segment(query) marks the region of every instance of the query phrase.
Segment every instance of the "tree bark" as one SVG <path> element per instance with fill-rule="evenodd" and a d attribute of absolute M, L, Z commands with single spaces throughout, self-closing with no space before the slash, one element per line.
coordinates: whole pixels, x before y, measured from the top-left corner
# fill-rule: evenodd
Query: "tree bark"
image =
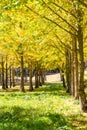
<path fill-rule="evenodd" d="M 38 73 L 39 73 L 38 79 L 39 85 L 40 86 L 42 86 L 42 78 L 41 80 L 42 76 L 42 73 L 41 68 Z"/>
<path fill-rule="evenodd" d="M 65 80 L 64 75 L 64 70 L 60 70 L 60 76 L 61 80 L 63 83 L 63 87 L 66 88 Z"/>
<path fill-rule="evenodd" d="M 21 92 L 25 92 L 24 85 L 24 66 L 23 55 L 21 55 L 21 81 L 20 90 Z"/>
<path fill-rule="evenodd" d="M 38 70 L 36 68 L 35 73 L 35 88 L 38 88 L 39 87 L 38 74 Z"/>
<path fill-rule="evenodd" d="M 44 85 L 46 78 L 46 76 L 45 69 L 41 69 L 40 76 L 41 74 L 41 84 Z"/>
<path fill-rule="evenodd" d="M 14 71 L 14 67 L 12 67 L 12 86 L 15 87 L 15 80 L 14 75 L 15 77 Z"/>
<path fill-rule="evenodd" d="M 10 76 L 10 82 L 9 85 L 11 89 L 12 86 L 12 72 L 11 65 L 9 70 Z"/>
<path fill-rule="evenodd" d="M 1 64 L 2 68 L 2 89 L 5 89 L 5 85 L 4 76 L 4 64 L 3 57 L 2 55 L 2 60 Z"/>
<path fill-rule="evenodd" d="M 71 94 L 71 55 L 69 51 L 67 49 L 66 52 L 66 88 L 67 90 L 65 91 Z"/>
<path fill-rule="evenodd" d="M 71 36 L 72 42 L 72 46 L 71 59 L 71 87 L 72 95 L 76 98 L 74 99 L 78 99 L 79 95 L 78 94 L 78 58 L 77 45 L 77 40 L 76 36 Z M 75 31 L 75 33 L 76 33 L 76 32 Z"/>
<path fill-rule="evenodd" d="M 75 85 L 74 83 L 75 89 L 75 95 L 74 96 L 76 100 L 77 98 L 78 100 L 79 96 L 78 90 L 79 92 L 78 87 L 79 87 L 78 84 L 78 75 L 79 77 L 78 72 L 79 74 L 78 68 L 78 64 L 79 66 L 78 61 L 78 54 L 77 50 L 78 52 L 77 47 L 77 41 L 75 37 L 74 41 L 75 39 L 74 44 L 74 79 Z"/>
<path fill-rule="evenodd" d="M 82 111 L 85 112 L 87 112 L 87 104 L 84 88 L 84 61 L 83 46 L 83 24 L 82 26 L 83 20 L 83 12 L 79 5 L 79 4 L 78 4 L 77 13 L 77 18 L 78 32 L 78 37 L 77 35 L 78 41 L 78 45 L 79 51 L 78 49 L 79 53 L 79 71 L 80 69 L 79 76 L 79 97 Z M 78 3 L 81 2 L 78 0 L 78 1 Z"/>
<path fill-rule="evenodd" d="M 32 78 L 32 68 L 30 68 L 29 71 L 29 82 L 30 80 L 29 84 L 30 82 L 29 87 L 29 91 L 33 91 L 33 87 Z"/>
<path fill-rule="evenodd" d="M 75 77 L 74 77 L 75 76 L 75 73 L 74 73 L 74 52 L 73 52 L 74 50 L 73 50 L 73 45 L 72 45 L 72 52 L 71 52 L 71 93 L 72 95 L 75 96 L 75 80 L 74 81 Z M 73 43 L 72 43 L 73 44 Z"/>
<path fill-rule="evenodd" d="M 8 87 L 8 66 L 7 59 L 7 55 L 6 57 L 6 74 L 5 85 L 7 89 Z"/>

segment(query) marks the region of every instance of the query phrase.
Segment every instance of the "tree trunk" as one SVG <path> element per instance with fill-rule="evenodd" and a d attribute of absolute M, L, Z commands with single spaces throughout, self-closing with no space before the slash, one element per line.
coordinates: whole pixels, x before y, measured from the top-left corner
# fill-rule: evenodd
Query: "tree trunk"
<path fill-rule="evenodd" d="M 79 57 L 80 61 L 78 62 L 80 62 L 80 66 L 79 67 L 80 71 L 79 74 L 80 72 L 79 83 L 79 96 L 81 107 L 81 108 L 84 112 L 87 111 L 87 105 L 86 98 L 84 90 L 84 63 L 83 50 L 83 44 L 82 37 L 83 37 L 81 33 L 81 30 L 78 31 L 80 31 L 78 36 L 79 50 Z"/>
<path fill-rule="evenodd" d="M 74 54 L 73 50 L 74 52 L 73 45 L 72 46 L 71 59 L 71 93 L 74 97 L 75 95 L 75 79 L 74 81 L 75 77 L 73 76 L 75 76 L 74 69 Z"/>
<path fill-rule="evenodd" d="M 78 84 L 78 72 L 79 74 L 78 67 L 78 57 L 77 46 L 77 42 L 75 37 L 74 46 L 74 80 L 75 84 L 74 82 L 75 90 L 75 96 L 74 94 L 75 99 L 78 99 L 79 97 L 79 95 L 78 90 L 79 92 L 78 87 L 79 87 Z"/>
<path fill-rule="evenodd" d="M 25 92 L 24 87 L 24 66 L 23 55 L 21 55 L 21 81 L 20 90 L 21 92 Z"/>
<path fill-rule="evenodd" d="M 5 83 L 7 89 L 8 87 L 8 68 L 7 59 L 7 55 L 6 57 L 6 76 Z"/>
<path fill-rule="evenodd" d="M 39 86 L 42 86 L 42 78 L 41 80 L 42 75 L 42 71 L 40 70 L 39 69 L 39 74 L 38 78 Z"/>
<path fill-rule="evenodd" d="M 0 70 L 0 84 L 2 81 L 2 73 L 1 75 L 2 72 Z"/>
<path fill-rule="evenodd" d="M 77 14 L 77 16 L 78 20 L 77 18 L 78 32 L 78 38 L 77 36 L 78 40 L 79 56 L 79 71 L 80 69 L 79 75 L 80 73 L 79 78 L 79 97 L 82 111 L 85 112 L 87 112 L 87 104 L 84 88 L 84 61 L 83 46 L 83 24 L 82 26 L 83 18 L 83 14 L 82 10 L 79 5 L 78 3 Z M 79 3 L 79 0 L 78 1 Z"/>
<path fill-rule="evenodd" d="M 41 84 L 44 85 L 46 77 L 44 70 L 42 70 L 41 73 Z"/>
<path fill-rule="evenodd" d="M 38 70 L 35 70 L 35 88 L 38 88 L 39 87 L 38 74 Z"/>
<path fill-rule="evenodd" d="M 32 69 L 28 69 L 30 70 L 29 73 L 29 77 L 30 81 L 29 79 L 30 82 L 29 91 L 33 91 L 33 87 L 32 78 Z"/>
<path fill-rule="evenodd" d="M 12 86 L 15 87 L 15 80 L 14 75 L 15 77 L 14 71 L 14 67 L 12 67 Z"/>
<path fill-rule="evenodd" d="M 60 70 L 60 76 L 61 80 L 63 83 L 63 87 L 66 88 L 65 80 L 64 75 L 64 71 L 62 70 Z"/>
<path fill-rule="evenodd" d="M 2 60 L 1 64 L 2 68 L 2 89 L 5 89 L 5 85 L 4 76 L 4 64 L 3 57 L 2 55 Z"/>
<path fill-rule="evenodd" d="M 9 69 L 10 77 L 10 83 L 9 84 L 11 89 L 12 85 L 12 78 L 11 75 L 12 77 L 11 73 L 12 75 L 11 71 L 12 73 L 11 67 L 10 65 L 10 71 Z"/>
<path fill-rule="evenodd" d="M 72 95 L 76 98 L 74 99 L 78 99 L 79 95 L 78 94 L 78 59 L 77 52 L 78 54 L 77 49 L 77 43 L 76 36 L 71 36 L 72 42 L 72 47 L 71 60 L 71 85 Z M 76 33 L 75 31 L 74 33 Z"/>
<path fill-rule="evenodd" d="M 69 51 L 67 49 L 66 51 L 66 88 L 67 90 L 66 91 L 71 94 L 71 55 Z"/>

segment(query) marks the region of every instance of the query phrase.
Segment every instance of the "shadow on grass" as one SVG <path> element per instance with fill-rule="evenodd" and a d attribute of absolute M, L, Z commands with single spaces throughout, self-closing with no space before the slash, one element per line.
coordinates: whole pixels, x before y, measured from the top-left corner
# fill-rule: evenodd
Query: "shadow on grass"
<path fill-rule="evenodd" d="M 42 96 L 47 94 L 50 95 L 60 96 L 62 98 L 68 98 L 68 95 L 70 98 L 70 94 L 66 94 L 66 90 L 64 89 L 63 85 L 59 83 L 60 84 L 56 83 L 48 83 L 44 85 L 43 86 L 36 89 L 35 88 L 33 92 L 20 93 L 22 92 L 15 92 L 7 93 L 7 92 L 3 94 L 4 93 L 0 94 L 0 96 L 2 96 L 8 99 L 10 98 L 19 97 L 23 97 L 29 99 L 33 96 L 37 96 L 35 97 L 40 96 Z"/>
<path fill-rule="evenodd" d="M 32 108 L 26 109 L 14 106 L 14 107 L 11 108 L 10 111 L 5 111 L 6 109 L 6 107 L 1 109 L 5 110 L 0 114 L 0 130 L 58 130 L 56 129 L 60 130 L 57 128 L 62 128 L 60 129 L 66 128 L 63 130 L 68 130 L 69 122 L 66 121 L 66 117 L 65 117 L 61 114 L 55 113 L 57 114 L 53 113 L 55 114 L 50 113 L 48 114 L 43 114 L 43 115 L 39 112 L 38 111 L 38 110 Z"/>
<path fill-rule="evenodd" d="M 81 114 L 77 115 L 75 114 L 68 116 L 62 115 L 64 114 L 56 113 L 49 113 L 47 114 L 45 113 L 42 115 L 39 110 L 32 108 L 34 107 L 30 108 L 30 107 L 27 109 L 23 109 L 25 108 L 15 106 L 13 107 L 9 110 L 9 108 L 7 111 L 6 106 L 4 107 L 2 107 L 1 110 L 2 112 L 0 114 L 0 130 L 75 130 L 79 129 L 82 130 L 86 130 L 87 128 L 87 120 L 85 121 Z"/>
<path fill-rule="evenodd" d="M 50 91 L 55 91 L 64 89 L 62 84 L 60 83 L 47 83 L 46 82 L 45 87 L 41 87 L 36 89 L 38 91 L 47 91 L 45 92 L 49 91 L 52 92 Z"/>
<path fill-rule="evenodd" d="M 64 96 L 65 98 L 66 94 L 66 90 L 61 83 L 48 83 L 46 84 L 42 87 L 35 89 L 34 92 L 35 92 L 34 95 L 38 95 L 42 93 L 41 92 L 44 94 L 49 94 L 57 96 L 59 96 L 63 97 Z M 67 96 L 69 96 L 71 95 L 67 93 Z"/>
<path fill-rule="evenodd" d="M 51 92 L 52 91 L 61 90 L 59 89 L 64 89 L 62 84 L 60 83 L 46 83 L 45 85 L 41 86 L 38 88 L 34 89 L 34 91 L 39 91 L 37 92 L 43 91 L 47 91 L 45 92 L 49 91 Z M 2 94 L 2 92 L 7 92 L 5 93 L 14 92 L 20 92 L 20 86 L 16 86 L 11 88 L 10 88 L 3 90 L 5 89 L 0 89 L 0 93 Z M 25 92 L 30 92 L 29 89 L 29 87 L 27 86 L 25 86 Z M 44 86 L 46 87 L 43 87 Z M 32 92 L 33 92 L 33 91 L 32 90 Z"/>

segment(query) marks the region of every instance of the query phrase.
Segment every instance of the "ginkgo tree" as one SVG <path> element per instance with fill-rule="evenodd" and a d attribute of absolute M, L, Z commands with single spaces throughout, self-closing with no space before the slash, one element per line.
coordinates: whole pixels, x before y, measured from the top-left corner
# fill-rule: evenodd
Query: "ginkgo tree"
<path fill-rule="evenodd" d="M 24 62 L 23 59 L 26 52 L 27 52 L 27 56 L 29 52 L 30 54 L 30 50 L 34 51 L 33 55 L 36 55 L 38 54 L 36 53 L 40 53 L 39 50 L 39 45 L 38 45 L 42 39 L 43 38 L 40 38 L 41 33 L 39 30 L 39 34 L 37 29 L 37 31 L 34 29 L 37 28 L 37 24 L 35 27 L 36 22 L 36 18 L 34 22 L 34 19 L 32 23 L 32 19 L 33 19 L 32 14 L 30 20 L 28 16 L 30 14 L 26 14 L 26 9 L 24 14 L 24 12 L 22 13 L 21 7 L 19 7 L 21 8 L 16 10 L 16 14 L 15 15 L 15 11 L 14 9 L 10 10 L 13 12 L 9 12 L 9 10 L 6 10 L 4 13 L 4 15 L 7 15 L 5 16 L 10 18 L 8 19 L 7 20 L 4 24 L 6 25 L 6 24 L 10 25 L 7 23 L 11 22 L 11 24 L 12 25 L 8 26 L 7 33 L 6 31 L 7 35 L 4 38 L 5 43 L 9 45 L 7 46 L 10 46 L 12 51 L 13 51 L 15 56 L 18 58 L 21 65 L 22 73 L 21 71 L 22 76 L 21 79 L 22 77 L 21 84 L 21 91 L 24 91 L 24 87 L 23 68 L 24 68 L 23 66 Z M 40 19 L 40 23 L 39 21 L 38 26 L 41 25 L 39 28 L 40 29 L 42 28 L 43 21 L 42 23 Z M 36 56 L 34 57 L 37 59 L 36 62 L 41 60 L 42 59 L 37 57 L 40 57 L 39 54 L 36 58 Z M 25 18 L 25 19 L 22 18 L 26 17 Z M 38 43 L 37 44 L 37 45 L 34 44 Z M 16 20 L 15 18 L 16 16 Z M 36 35 L 38 34 L 38 36 Z M 36 51 L 37 49 L 37 52 Z"/>
<path fill-rule="evenodd" d="M 31 52 L 33 56 L 33 61 L 31 57 L 29 59 L 29 64 L 34 64 L 33 67 L 34 68 L 36 73 L 34 74 L 38 75 L 38 70 L 44 66 L 43 68 L 53 68 L 53 63 L 55 63 L 55 67 L 57 67 L 56 63 L 58 63 L 56 58 L 61 59 L 64 55 L 64 59 L 62 61 L 63 67 L 65 73 L 66 79 L 66 84 L 67 92 L 68 92 L 73 95 L 76 99 L 80 98 L 81 108 L 83 111 L 87 111 L 87 104 L 86 97 L 84 91 L 84 59 L 86 56 L 86 52 L 84 58 L 84 54 L 86 43 L 86 26 L 87 20 L 86 22 L 87 12 L 87 2 L 86 0 L 80 1 L 82 0 L 58 0 L 60 1 L 52 0 L 53 1 L 47 0 L 24 0 L 20 1 L 14 0 L 8 1 L 4 0 L 0 5 L 1 11 L 2 9 L 1 15 L 0 28 L 1 26 L 0 33 L 1 39 L 10 46 L 16 55 L 19 59 L 21 67 L 21 75 L 22 73 L 21 82 L 21 91 L 24 91 L 24 83 L 23 72 L 24 64 L 26 64 L 27 59 L 26 61 L 25 54 L 29 57 Z M 58 51 L 59 57 L 55 56 L 57 55 L 57 51 Z M 60 61 L 58 66 L 62 66 Z M 37 77 L 39 76 L 36 76 L 36 83 L 37 81 Z M 6 35 L 4 33 L 5 31 Z M 50 50 L 49 48 L 50 45 Z M 63 55 L 61 54 L 64 53 Z"/>
<path fill-rule="evenodd" d="M 83 22 L 83 17 L 85 17 L 84 11 L 85 11 L 83 6 L 86 5 L 86 1 L 84 0 L 82 3 L 80 0 L 68 1 L 61 1 L 61 0 L 57 2 L 58 1 L 51 1 L 47 0 L 47 1 L 42 0 L 42 3 L 39 1 L 38 1 L 41 6 L 41 3 L 45 8 L 44 10 L 42 7 L 42 13 L 40 9 L 38 12 L 37 8 L 38 6 L 34 9 L 33 10 L 32 6 L 28 6 L 28 2 L 26 6 L 26 7 L 34 13 L 47 20 L 53 23 L 59 28 L 68 33 L 72 37 L 73 41 L 72 41 L 76 48 L 76 50 L 74 48 L 73 50 L 74 52 L 78 49 L 78 52 L 76 53 L 74 58 L 77 57 L 75 60 L 76 61 L 77 59 L 76 65 L 78 61 L 78 67 L 77 69 L 75 66 L 76 75 L 78 76 L 75 76 L 77 81 L 78 83 L 79 81 L 79 87 L 77 82 L 76 84 L 75 90 L 77 91 L 75 96 L 76 96 L 77 99 L 79 97 L 81 103 L 81 107 L 83 111 L 86 111 L 86 98 L 84 92 L 84 63 L 83 46 L 83 32 L 84 34 L 83 26 L 84 26 Z M 71 80 L 72 74 L 71 76 L 68 72 L 66 73 L 69 79 L 68 82 L 69 82 L 68 84 L 71 92 L 72 88 Z M 70 58 L 65 61 L 69 61 L 67 65 L 70 64 L 67 70 L 72 67 L 71 65 Z M 49 16 L 47 15 L 47 11 L 49 12 Z M 69 53 L 69 57 L 71 57 L 71 54 Z M 68 53 L 68 52 L 66 52 L 66 56 Z M 73 17 L 71 20 L 71 16 Z M 35 2 L 34 0 L 32 3 Z M 63 14 L 62 16 L 60 15 Z M 72 60 L 73 62 L 73 57 Z M 53 8 L 54 6 L 54 10 Z M 73 52 L 72 54 L 74 54 Z M 77 56 L 78 53 L 78 57 Z M 73 78 L 72 80 L 74 80 Z"/>

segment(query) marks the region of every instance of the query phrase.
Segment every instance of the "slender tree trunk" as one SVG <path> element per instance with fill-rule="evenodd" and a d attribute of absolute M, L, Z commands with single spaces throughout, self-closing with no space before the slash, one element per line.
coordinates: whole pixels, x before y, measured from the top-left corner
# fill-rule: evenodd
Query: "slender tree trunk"
<path fill-rule="evenodd" d="M 66 91 L 71 94 L 71 55 L 69 51 L 67 49 L 66 51 L 66 88 L 67 90 Z"/>
<path fill-rule="evenodd" d="M 75 93 L 75 79 L 74 81 L 75 77 L 73 76 L 75 76 L 74 69 L 74 54 L 73 50 L 74 52 L 73 48 L 73 44 L 72 46 L 71 59 L 71 93 L 74 97 Z"/>
<path fill-rule="evenodd" d="M 38 74 L 38 70 L 36 68 L 35 73 L 35 88 L 38 88 L 39 87 Z"/>
<path fill-rule="evenodd" d="M 2 75 L 0 70 L 0 84 L 2 81 Z"/>
<path fill-rule="evenodd" d="M 29 79 L 30 82 L 29 91 L 33 91 L 33 87 L 32 78 L 32 69 L 28 69 L 30 70 L 29 73 L 29 77 L 30 81 Z"/>
<path fill-rule="evenodd" d="M 39 73 L 38 79 L 39 85 L 40 86 L 42 86 L 42 80 L 41 79 L 42 73 L 41 68 L 38 73 Z"/>
<path fill-rule="evenodd" d="M 41 80 L 41 84 L 44 85 L 46 77 L 44 69 L 42 69 L 40 73 Z"/>
<path fill-rule="evenodd" d="M 64 75 L 62 76 L 63 82 L 63 87 L 66 88 L 65 80 Z"/>
<path fill-rule="evenodd" d="M 66 88 L 65 80 L 64 75 L 64 71 L 62 70 L 60 70 L 60 76 L 61 80 L 63 83 L 63 87 Z"/>
<path fill-rule="evenodd" d="M 78 86 L 79 88 L 78 81 L 78 72 L 79 74 L 78 67 L 78 58 L 77 45 L 77 41 L 75 37 L 75 39 L 74 43 L 75 41 L 74 46 L 74 80 L 75 84 L 74 82 L 75 90 L 75 96 L 74 94 L 76 100 L 77 99 L 79 98 L 79 91 L 78 93 L 79 89 Z"/>
<path fill-rule="evenodd" d="M 4 76 L 4 64 L 3 57 L 2 55 L 2 60 L 1 64 L 2 68 L 2 89 L 5 89 L 5 85 Z"/>
<path fill-rule="evenodd" d="M 25 70 L 25 82 L 27 82 L 27 77 L 28 79 L 27 74 L 27 67 Z"/>
<path fill-rule="evenodd" d="M 21 81 L 20 90 L 21 92 L 25 92 L 24 87 L 24 66 L 23 55 L 21 55 Z"/>
<path fill-rule="evenodd" d="M 7 89 L 8 87 L 8 66 L 7 59 L 7 55 L 6 57 L 6 76 L 5 83 Z"/>
<path fill-rule="evenodd" d="M 12 77 L 11 73 L 12 75 L 11 71 L 12 73 L 11 67 L 10 65 L 10 71 L 9 69 L 10 77 L 10 83 L 9 84 L 11 89 L 12 85 L 12 78 L 11 75 Z"/>
<path fill-rule="evenodd" d="M 15 76 L 14 71 L 14 67 L 12 67 L 12 86 L 15 87 L 15 77 L 14 79 Z"/>

